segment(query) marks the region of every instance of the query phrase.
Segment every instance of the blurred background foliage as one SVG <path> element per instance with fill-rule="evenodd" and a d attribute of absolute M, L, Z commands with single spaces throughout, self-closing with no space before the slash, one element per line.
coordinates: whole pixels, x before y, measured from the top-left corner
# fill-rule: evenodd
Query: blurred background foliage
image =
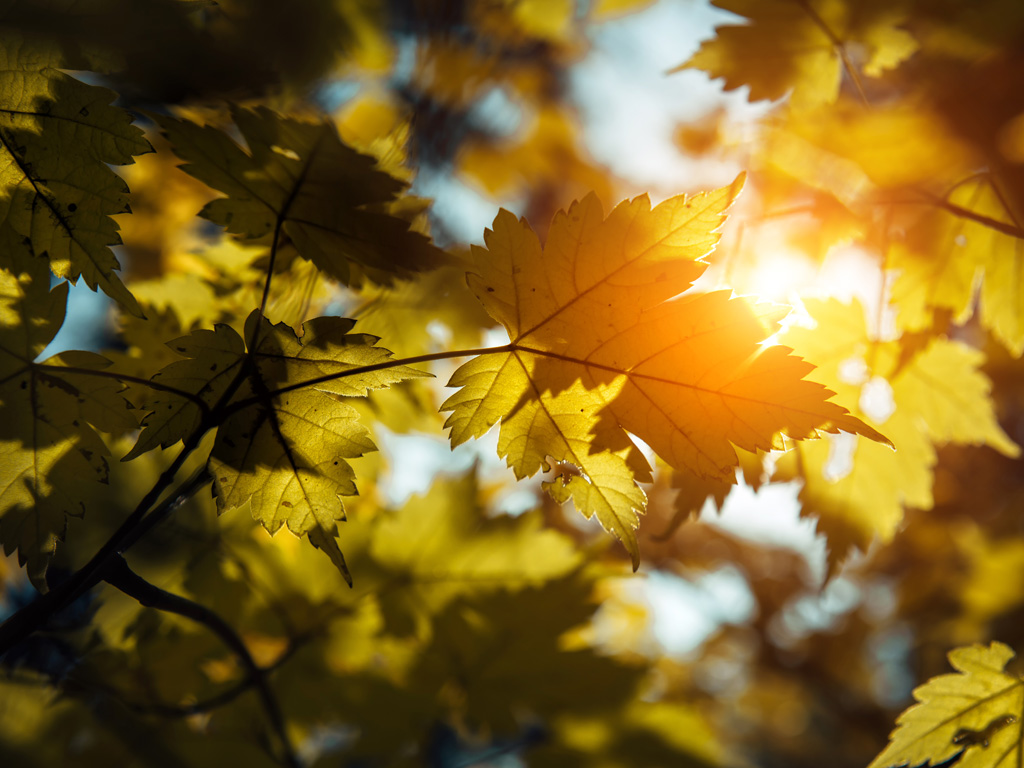
<path fill-rule="evenodd" d="M 540 494 L 537 480 L 516 486 L 488 448 L 439 454 L 441 388 L 417 379 L 367 399 L 381 453 L 358 460 L 359 491 L 340 534 L 356 585 L 350 590 L 326 560 L 286 535 L 274 540 L 240 510 L 219 519 L 205 490 L 131 550 L 130 562 L 149 582 L 207 605 L 234 626 L 269 677 L 303 761 L 310 766 L 821 766 L 866 766 L 878 752 L 913 686 L 946 669 L 945 653 L 953 646 L 996 639 L 1024 649 L 1024 475 L 1012 444 L 1024 441 L 1024 91 L 1024 7 L 1012 0 L 718 0 L 716 8 L 669 0 L 347 0 L 11 1 L 0 8 L 0 26 L 59 46 L 66 68 L 115 89 L 157 150 L 124 169 L 133 213 L 119 217 L 127 282 L 152 321 L 125 320 L 84 338 L 145 377 L 172 359 L 162 342 L 215 322 L 239 323 L 258 299 L 267 244 L 235 242 L 195 216 L 211 191 L 181 172 L 147 114 L 169 112 L 228 126 L 227 102 L 262 104 L 290 114 L 331 114 L 343 139 L 413 186 L 393 210 L 450 251 L 451 265 L 409 283 L 338 289 L 302 259 L 281 259 L 269 314 L 292 324 L 325 312 L 354 317 L 399 355 L 484 344 L 490 323 L 460 278 L 460 253 L 503 205 L 528 218 L 541 235 L 553 212 L 593 189 L 607 206 L 644 190 L 657 197 L 721 185 L 746 168 L 751 179 L 714 260 L 715 279 L 740 291 L 790 303 L 823 324 L 814 307 L 864 307 L 861 336 L 845 339 L 835 373 L 863 413 L 887 424 L 863 393 L 869 381 L 892 393 L 935 344 L 956 344 L 987 384 L 966 399 L 987 404 L 1003 429 L 942 433 L 936 410 L 894 402 L 921 447 L 904 453 L 895 478 L 860 449 L 823 441 L 818 456 L 747 457 L 736 489 L 660 473 L 640 533 L 644 567 L 630 578 L 625 553 L 592 525 Z M 106 586 L 86 596 L 5 659 L 0 685 L 0 762 L 21 766 L 274 764 L 274 748 L 250 682 L 234 655 L 203 627 L 139 605 Z M 112 469 L 110 485 L 90 490 L 88 524 L 74 519 L 52 570 L 66 573 L 83 564 L 153 483 L 168 459 L 153 453 Z M 13 558 L 0 562 L 1 607 L 9 615 L 35 594 Z M 861 474 L 838 468 L 816 486 L 805 472 L 845 451 Z M 852 380 L 838 365 L 852 354 L 867 368 Z M 149 393 L 134 387 L 127 395 L 140 406 Z"/>

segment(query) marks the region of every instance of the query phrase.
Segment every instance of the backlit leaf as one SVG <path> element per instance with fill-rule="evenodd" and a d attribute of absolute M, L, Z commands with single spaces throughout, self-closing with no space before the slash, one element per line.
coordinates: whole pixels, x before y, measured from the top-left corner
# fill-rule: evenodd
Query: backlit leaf
<path fill-rule="evenodd" d="M 110 247 L 121 243 L 117 225 L 110 216 L 128 212 L 128 185 L 108 167 L 133 163 L 133 156 L 153 151 L 126 111 L 110 104 L 116 95 L 110 90 L 81 82 L 59 70 L 64 64 L 56 46 L 23 37 L 5 28 L 0 53 L 0 220 L 9 233 L 5 238 L 21 255 L 46 257 L 54 274 L 74 282 L 81 276 L 94 291 L 98 287 L 134 314 L 141 313 L 136 303 L 115 272 L 120 266 Z M 7 252 L 4 257 L 7 266 L 15 254 Z"/>
<path fill-rule="evenodd" d="M 153 396 L 139 441 L 124 460 L 128 460 L 160 445 L 165 447 L 217 425 L 218 429 L 209 462 L 220 512 L 250 503 L 253 516 L 273 534 L 284 524 L 297 536 L 308 535 L 312 543 L 326 552 L 345 577 L 349 578 L 336 538 L 336 521 L 345 519 L 340 496 L 356 494 L 353 471 L 346 460 L 376 449 L 365 427 L 358 423 L 355 409 L 340 400 L 344 397 L 364 397 L 368 391 L 425 374 L 405 366 L 387 366 L 391 353 L 374 345 L 376 337 L 350 332 L 354 321 L 323 316 L 304 324 L 301 338 L 285 324 L 272 325 L 253 311 L 246 324 L 246 338 L 259 340 L 248 351 L 242 337 L 228 325 L 219 325 L 213 330 L 198 330 L 168 344 L 187 359 L 172 363 L 152 378 L 155 383 L 170 389 Z M 211 414 L 227 414 L 226 419 L 214 421 Z"/>
<path fill-rule="evenodd" d="M 108 449 L 96 430 L 121 434 L 136 427 L 136 422 L 120 392 L 123 386 L 115 379 L 98 375 L 110 362 L 89 352 L 66 352 L 37 363 L 36 359 L 63 323 L 68 290 L 67 282 L 49 291 L 49 275 L 42 260 L 35 260 L 36 269 L 17 276 L 0 270 L 0 540 L 7 555 L 17 550 L 20 563 L 27 564 L 33 580 L 39 585 L 59 541 L 63 539 L 67 515 L 81 516 L 85 511 L 83 483 L 90 481 L 106 482 Z"/>
<path fill-rule="evenodd" d="M 402 508 L 375 518 L 369 552 L 376 566 L 382 568 L 384 583 L 394 581 L 404 585 L 404 589 L 381 591 L 378 598 L 394 629 L 404 613 L 414 617 L 435 614 L 457 597 L 496 590 L 518 590 L 562 577 L 579 565 L 580 557 L 566 537 L 543 526 L 539 517 L 534 515 L 488 517 L 481 507 L 475 474 L 471 473 L 459 479 L 438 479 L 425 496 L 411 498 Z"/>
<path fill-rule="evenodd" d="M 627 433 L 640 437 L 673 467 L 684 467 L 700 476 L 732 481 L 738 461 L 734 446 L 751 452 L 780 447 L 779 433 L 797 440 L 842 429 L 885 442 L 881 435 L 828 400 L 832 392 L 802 379 L 814 367 L 779 347 L 761 347 L 781 315 L 776 309 L 755 308 L 722 292 L 681 296 L 708 266 L 701 259 L 718 242 L 717 230 L 743 179 L 715 192 L 671 198 L 652 210 L 646 196 L 618 205 L 605 220 L 599 201 L 592 195 L 555 216 L 544 248 L 526 222 L 503 210 L 485 235 L 487 248 L 474 247 L 475 271 L 469 274 L 469 284 L 491 315 L 507 328 L 511 344 L 468 362 L 453 375 L 450 385 L 462 388 L 445 402 L 453 446 L 482 434 L 500 420 L 499 452 L 521 478 L 550 467 L 549 458 L 579 469 L 546 486 L 559 502 L 571 497 L 584 514 L 594 514 L 627 545 L 636 566 L 638 555 L 633 529 L 645 500 L 633 480 L 649 481 L 649 468 Z"/>
<path fill-rule="evenodd" d="M 990 179 L 984 178 L 958 186 L 949 196 L 948 202 L 964 211 L 963 216 L 941 207 L 928 211 L 908 233 L 905 241 L 895 243 L 890 253 L 892 267 L 899 271 L 893 290 L 893 299 L 899 308 L 901 325 L 913 331 L 927 327 L 935 310 L 949 310 L 957 322 L 965 322 L 973 313 L 975 294 L 980 277 L 980 316 L 982 324 L 1017 356 L 1024 352 L 1024 293 L 1018 289 L 1024 277 L 1024 239 L 997 228 L 1018 229 L 1013 211 Z M 980 216 L 982 221 L 971 219 L 971 215 Z"/>
<path fill-rule="evenodd" d="M 871 763 L 870 768 L 889 768 L 893 766 L 930 764 L 937 765 L 965 750 L 958 764 L 964 768 L 993 768 L 1018 764 L 1022 758 L 1022 716 L 1024 712 L 1024 680 L 1003 670 L 1015 653 L 1007 646 L 997 641 L 988 646 L 976 645 L 955 649 L 947 657 L 958 674 L 939 675 L 913 691 L 918 702 L 900 715 L 887 747 Z"/>
<path fill-rule="evenodd" d="M 851 63 L 850 49 L 859 46 L 867 49 L 868 57 L 863 67 L 864 74 L 875 76 L 898 65 L 916 50 L 917 44 L 908 32 L 899 28 L 906 15 L 898 3 L 858 0 L 716 0 L 713 5 L 744 17 L 744 23 L 718 26 L 715 37 L 703 43 L 699 51 L 675 71 L 685 68 L 703 69 L 713 77 L 724 78 L 727 91 L 749 85 L 751 100 L 778 99 L 790 92 L 792 106 L 801 109 L 834 102 L 838 94 L 843 68 Z"/>
<path fill-rule="evenodd" d="M 341 141 L 334 125 L 328 122 L 314 123 L 283 117 L 262 106 L 254 110 L 233 108 L 233 118 L 248 147 L 247 152 L 225 133 L 213 127 L 167 117 L 157 118 L 178 155 L 188 163 L 182 169 L 227 196 L 208 203 L 200 214 L 243 238 L 259 238 L 282 231 L 292 242 L 299 253 L 331 277 L 344 283 L 359 283 L 364 275 L 383 283 L 437 266 L 441 255 L 422 234 L 411 231 L 407 221 L 377 209 L 392 202 L 406 184 L 377 169 L 374 159 L 360 154 Z"/>
<path fill-rule="evenodd" d="M 778 461 L 776 479 L 803 478 L 804 484 L 800 496 L 804 515 L 818 516 L 818 529 L 827 536 L 832 568 L 855 547 L 864 550 L 876 536 L 884 543 L 891 540 L 903 518 L 904 507 L 929 509 L 933 506 L 932 487 L 937 445 L 952 443 L 987 445 L 1010 457 L 1019 455 L 1020 450 L 997 424 L 989 394 L 991 383 L 978 369 L 982 354 L 959 342 L 936 338 L 906 363 L 899 343 L 873 341 L 867 329 L 861 304 L 832 301 L 805 301 L 806 309 L 817 324 L 813 330 L 792 325 L 780 339 L 820 363 L 811 376 L 838 393 L 837 400 L 891 437 L 896 455 L 876 443 L 858 438 L 852 450 L 852 467 L 837 471 L 832 454 L 837 446 L 828 443 L 802 444 Z M 890 408 L 863 406 L 866 383 L 877 391 L 889 389 L 892 400 Z M 849 371 L 863 365 L 866 370 L 854 376 Z"/>

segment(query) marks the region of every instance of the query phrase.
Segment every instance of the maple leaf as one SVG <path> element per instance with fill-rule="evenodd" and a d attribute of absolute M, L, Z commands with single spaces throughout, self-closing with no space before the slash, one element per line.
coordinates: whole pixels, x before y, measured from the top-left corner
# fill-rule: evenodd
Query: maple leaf
<path fill-rule="evenodd" d="M 868 768 L 944 763 L 960 751 L 965 751 L 959 764 L 965 768 L 988 768 L 1019 763 L 1022 758 L 1022 715 L 1024 711 L 1024 680 L 1004 672 L 1004 667 L 1015 654 L 1005 643 L 993 642 L 990 646 L 974 645 L 955 649 L 948 654 L 950 664 L 960 673 L 939 675 L 913 691 L 918 702 L 900 715 L 887 747 L 875 759 Z"/>
<path fill-rule="evenodd" d="M 197 437 L 216 413 L 218 429 L 208 461 L 220 513 L 250 503 L 253 516 L 272 534 L 285 525 L 297 536 L 307 535 L 313 545 L 325 551 L 348 581 L 349 574 L 336 540 L 336 521 L 345 519 L 340 496 L 356 494 L 353 471 L 348 461 L 376 449 L 365 427 L 358 423 L 356 410 L 342 401 L 343 397 L 364 397 L 368 391 L 426 374 L 406 366 L 388 365 L 392 353 L 375 345 L 376 337 L 350 332 L 355 321 L 325 316 L 304 323 L 301 338 L 285 323 L 273 325 L 254 310 L 246 322 L 245 338 L 258 340 L 249 350 L 237 331 L 222 323 L 167 343 L 185 358 L 165 367 L 151 379 L 162 390 L 146 404 L 150 412 L 135 447 L 123 458 L 128 461 L 154 448 Z"/>
<path fill-rule="evenodd" d="M 579 556 L 565 536 L 545 527 L 538 515 L 488 517 L 481 507 L 476 473 L 468 473 L 461 478 L 436 480 L 426 495 L 410 499 L 401 509 L 375 517 L 369 551 L 375 565 L 384 571 L 383 583 L 400 582 L 406 589 L 378 591 L 385 617 L 395 632 L 409 622 L 401 620 L 405 613 L 415 618 L 426 613 L 435 614 L 457 597 L 499 589 L 514 590 L 534 586 L 564 576 L 580 564 Z"/>
<path fill-rule="evenodd" d="M 852 67 L 850 49 L 860 45 L 870 53 L 862 71 L 871 76 L 877 76 L 908 58 L 918 48 L 914 38 L 899 27 L 907 15 L 897 6 L 881 0 L 848 2 L 844 0 L 715 0 L 715 6 L 744 17 L 744 23 L 718 26 L 715 37 L 703 43 L 697 53 L 672 72 L 688 68 L 704 69 L 714 78 L 724 78 L 726 91 L 749 85 L 751 100 L 778 99 L 791 92 L 790 102 L 795 108 L 802 109 L 836 101 L 844 66 L 855 80 L 859 75 Z"/>
<path fill-rule="evenodd" d="M 409 222 L 383 211 L 406 186 L 403 182 L 379 170 L 374 159 L 357 152 L 342 142 L 333 124 L 325 121 L 316 123 L 283 117 L 262 106 L 254 110 L 233 107 L 232 116 L 248 147 L 248 153 L 220 129 L 164 116 L 156 117 L 178 156 L 187 161 L 182 170 L 227 195 L 208 203 L 199 214 L 244 238 L 254 239 L 283 232 L 302 256 L 342 283 L 360 283 L 364 275 L 387 285 L 395 278 L 431 269 L 441 264 L 441 254 L 424 235 L 410 230 Z"/>
<path fill-rule="evenodd" d="M 59 541 L 63 540 L 67 515 L 80 516 L 85 512 L 81 483 L 88 480 L 106 482 L 108 471 L 106 460 L 109 451 L 96 430 L 122 434 L 136 427 L 137 423 L 120 393 L 122 386 L 116 379 L 90 374 L 109 366 L 108 360 L 89 352 L 67 352 L 35 362 L 63 323 L 68 291 L 66 282 L 49 291 L 49 275 L 42 261 L 36 260 L 34 273 L 13 274 L 0 269 L 0 540 L 7 555 L 17 550 L 20 564 L 27 564 L 33 581 L 43 589 L 45 571 Z"/>
<path fill-rule="evenodd" d="M 804 306 L 817 325 L 813 330 L 793 325 L 779 339 L 819 363 L 811 376 L 837 393 L 837 401 L 888 435 L 897 449 L 895 455 L 876 443 L 858 439 L 854 449 L 852 469 L 837 479 L 830 467 L 831 446 L 827 443 L 800 445 L 778 461 L 775 479 L 803 478 L 800 497 L 805 515 L 818 517 L 818 529 L 828 537 L 830 566 L 833 570 L 854 546 L 864 550 L 876 536 L 884 543 L 892 540 L 906 507 L 929 509 L 933 506 L 932 487 L 937 444 L 953 443 L 987 445 L 1007 456 L 1016 457 L 1021 451 L 997 424 L 989 394 L 991 383 L 978 369 L 984 356 L 956 340 L 934 339 L 907 361 L 901 342 L 879 342 L 869 335 L 860 303 L 807 300 Z M 874 419 L 861 408 L 862 387 L 870 382 L 876 387 L 889 387 L 894 411 L 883 416 L 876 409 Z M 856 378 L 843 371 L 859 361 L 871 366 Z"/>
<path fill-rule="evenodd" d="M 650 468 L 627 433 L 636 435 L 673 467 L 687 468 L 698 475 L 732 481 L 738 461 L 734 446 L 751 452 L 780 446 L 779 433 L 799 439 L 842 429 L 887 442 L 879 433 L 828 400 L 832 392 L 802 378 L 814 368 L 782 347 L 761 347 L 781 313 L 775 309 L 754 308 L 724 292 L 682 295 L 708 266 L 701 258 L 716 244 L 724 213 L 742 186 L 741 176 L 731 186 L 690 197 L 676 196 L 652 209 L 646 195 L 618 205 L 605 220 L 598 198 L 591 195 L 555 216 L 544 248 L 527 223 L 502 210 L 485 236 L 487 248 L 473 247 L 476 271 L 468 274 L 469 285 L 491 315 L 505 326 L 512 343 L 469 361 L 456 371 L 448 385 L 461 388 L 443 404 L 453 446 L 480 435 L 501 420 L 498 450 L 520 478 L 550 467 L 546 459 L 574 464 L 581 472 L 545 485 L 559 502 L 570 498 L 585 515 L 593 514 L 624 543 L 637 567 L 638 552 L 634 530 L 646 501 L 635 481 L 650 481 Z"/>
<path fill-rule="evenodd" d="M 1017 357 L 1024 351 L 1024 296 L 1018 288 L 1024 275 L 1024 240 L 1011 233 L 1019 219 L 991 179 L 985 177 L 958 186 L 945 202 L 952 205 L 952 209 L 938 207 L 926 213 L 907 234 L 905 240 L 894 243 L 889 253 L 891 266 L 900 272 L 893 286 L 893 300 L 899 310 L 901 325 L 909 330 L 919 330 L 930 325 L 935 309 L 950 310 L 956 323 L 963 323 L 972 316 L 980 277 L 980 322 Z M 967 215 L 956 215 L 957 208 Z"/>
<path fill-rule="evenodd" d="M 112 215 L 129 212 L 127 184 L 107 166 L 133 163 L 133 156 L 153 151 L 126 111 L 110 104 L 116 95 L 110 90 L 80 82 L 59 70 L 65 65 L 56 46 L 6 30 L 0 50 L 0 215 L 7 258 L 41 256 L 48 259 L 54 275 L 75 282 L 81 276 L 92 289 L 100 288 L 133 314 L 141 314 L 135 301 L 115 272 L 120 266 L 110 247 L 122 243 Z"/>
<path fill-rule="evenodd" d="M 517 712 L 526 711 L 545 719 L 564 713 L 596 713 L 620 706 L 630 699 L 640 681 L 642 669 L 598 653 L 592 648 L 566 649 L 560 639 L 565 633 L 589 620 L 596 607 L 588 598 L 594 585 L 577 571 L 564 578 L 514 592 L 497 591 L 464 597 L 448 605 L 434 620 L 434 634 L 418 660 L 414 685 L 447 683 L 448 695 L 433 695 L 456 719 L 475 729 L 482 726 L 498 732 L 514 733 L 519 723 Z"/>

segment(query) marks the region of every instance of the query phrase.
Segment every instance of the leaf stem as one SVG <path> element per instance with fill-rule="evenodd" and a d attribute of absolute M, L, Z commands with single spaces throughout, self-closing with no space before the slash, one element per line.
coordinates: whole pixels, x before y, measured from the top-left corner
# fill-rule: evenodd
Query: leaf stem
<path fill-rule="evenodd" d="M 798 4 L 818 27 L 820 28 L 834 48 L 850 78 L 864 106 L 870 106 L 863 84 L 846 51 L 845 42 L 838 37 L 821 16 L 811 5 L 807 0 L 797 0 Z"/>
<path fill-rule="evenodd" d="M 178 388 L 141 377 L 124 374 L 109 370 L 50 365 L 43 363 L 31 363 L 33 367 L 58 375 L 65 373 L 111 379 L 119 381 L 132 383 L 148 387 L 153 390 L 170 393 L 188 400 L 195 404 L 200 410 L 204 419 L 210 415 L 210 408 L 204 400 L 197 395 Z"/>
<path fill-rule="evenodd" d="M 263 288 L 255 329 L 251 340 L 247 340 L 250 352 L 255 349 L 259 339 L 259 329 L 266 310 L 275 266 L 283 222 L 283 214 L 279 214 L 275 222 L 271 247 L 268 259 L 267 272 Z"/>
<path fill-rule="evenodd" d="M 125 552 L 156 525 L 164 520 L 169 514 L 192 498 L 201 488 L 211 482 L 212 478 L 205 463 L 198 469 L 158 506 L 142 519 L 124 538 L 120 551 Z"/>
<path fill-rule="evenodd" d="M 970 220 L 1004 234 L 1024 240 L 1024 228 L 1013 224 L 1001 221 L 960 206 L 925 190 L 916 190 L 928 202 L 955 216 Z"/>
<path fill-rule="evenodd" d="M 513 343 L 496 347 L 478 348 L 446 351 L 384 361 L 380 363 L 350 368 L 336 373 L 326 374 L 268 391 L 265 395 L 250 397 L 231 404 L 225 411 L 225 418 L 261 401 L 266 397 L 274 397 L 297 390 L 348 377 L 407 365 L 411 365 L 438 360 L 511 352 L 517 348 Z"/>
<path fill-rule="evenodd" d="M 210 629 L 239 659 L 245 669 L 252 686 L 256 689 L 268 720 L 280 743 L 285 764 L 294 768 L 299 768 L 300 764 L 287 732 L 279 703 L 270 687 L 264 670 L 257 665 L 244 642 L 231 626 L 218 614 L 205 606 L 159 588 L 142 578 L 131 569 L 122 556 L 116 555 L 104 575 L 105 581 L 144 606 L 186 617 Z"/>
<path fill-rule="evenodd" d="M 284 222 L 312 166 L 314 160 L 320 149 L 325 133 L 321 131 L 294 183 L 276 216 L 272 242 L 267 267 L 267 272 L 257 317 L 257 321 L 249 347 L 250 356 L 256 348 L 258 343 L 261 324 L 265 314 Z"/>

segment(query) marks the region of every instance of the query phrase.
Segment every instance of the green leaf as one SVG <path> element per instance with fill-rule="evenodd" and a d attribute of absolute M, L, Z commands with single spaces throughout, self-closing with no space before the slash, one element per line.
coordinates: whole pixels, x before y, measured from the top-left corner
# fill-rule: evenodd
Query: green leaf
<path fill-rule="evenodd" d="M 231 113 L 249 148 L 247 153 L 226 134 L 213 127 L 162 116 L 156 117 L 188 173 L 228 196 L 206 204 L 201 215 L 241 237 L 254 239 L 277 233 L 278 227 L 293 243 L 299 253 L 332 278 L 348 284 L 359 284 L 365 276 L 387 285 L 396 278 L 431 269 L 441 264 L 441 253 L 421 234 L 411 231 L 408 222 L 382 210 L 406 187 L 404 183 L 377 169 L 375 159 L 358 153 L 342 142 L 331 122 L 312 123 L 281 116 L 264 107 L 251 110 L 235 107 Z"/>

